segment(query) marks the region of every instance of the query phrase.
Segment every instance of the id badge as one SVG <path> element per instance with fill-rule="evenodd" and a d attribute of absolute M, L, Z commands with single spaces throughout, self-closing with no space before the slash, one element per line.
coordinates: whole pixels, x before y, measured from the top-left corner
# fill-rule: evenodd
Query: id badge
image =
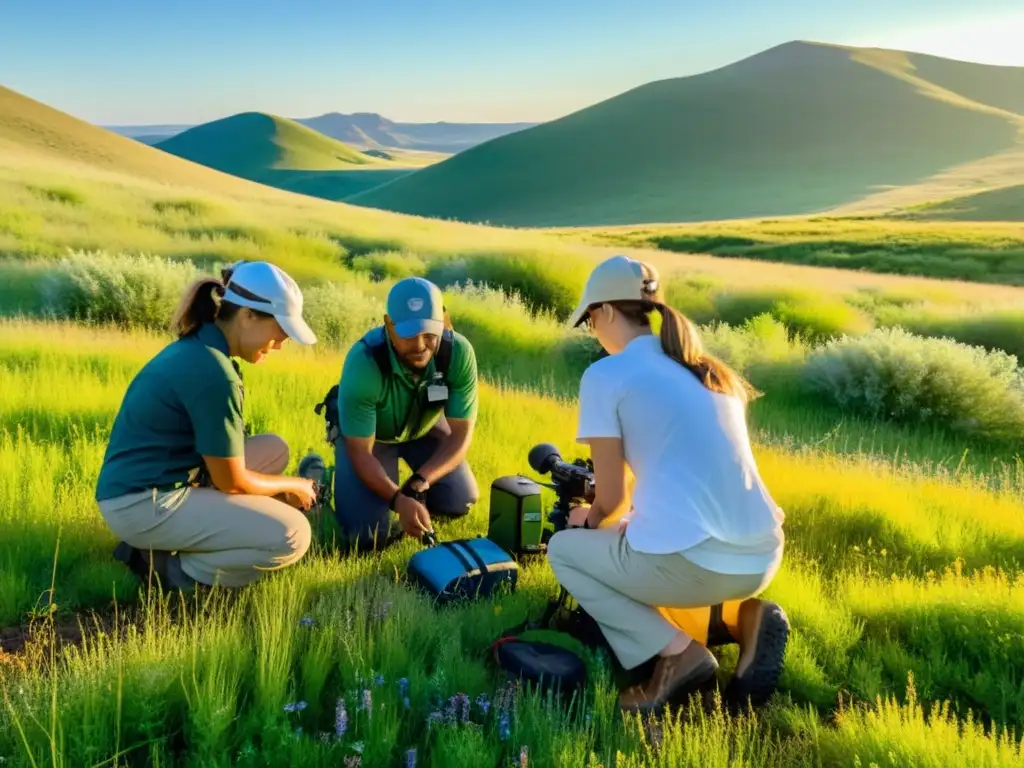
<path fill-rule="evenodd" d="M 437 384 L 430 384 L 427 389 L 427 398 L 429 403 L 443 402 L 447 400 L 448 394 L 448 390 L 445 385 Z"/>

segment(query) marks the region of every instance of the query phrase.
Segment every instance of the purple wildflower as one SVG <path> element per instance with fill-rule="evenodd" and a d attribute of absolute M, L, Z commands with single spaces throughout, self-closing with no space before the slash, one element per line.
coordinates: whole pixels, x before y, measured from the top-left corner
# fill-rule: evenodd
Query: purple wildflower
<path fill-rule="evenodd" d="M 443 718 L 442 712 L 435 710 L 428 715 L 427 719 L 427 723 L 428 729 L 441 722 Z"/>
<path fill-rule="evenodd" d="M 305 616 L 299 622 L 300 626 L 307 627 L 312 627 L 315 623 L 313 618 L 309 616 Z"/>
<path fill-rule="evenodd" d="M 367 688 L 362 691 L 361 704 L 360 709 L 370 712 L 372 711 L 372 693 L 371 689 Z"/>
<path fill-rule="evenodd" d="M 291 703 L 284 705 L 284 711 L 289 712 L 302 711 L 307 707 L 307 703 L 304 701 L 298 701 L 300 702 Z"/>
<path fill-rule="evenodd" d="M 403 677 L 398 680 L 399 695 L 404 697 L 408 693 L 409 683 L 408 678 Z"/>
<path fill-rule="evenodd" d="M 443 719 L 444 724 L 450 726 L 455 725 L 456 721 L 455 707 L 450 699 L 448 705 L 445 707 Z"/>
<path fill-rule="evenodd" d="M 491 706 L 491 702 L 486 694 L 480 693 L 475 701 L 476 705 L 481 711 L 483 715 L 486 715 L 488 711 Z"/>
<path fill-rule="evenodd" d="M 403 698 L 403 705 L 406 710 L 410 709 L 411 705 L 410 698 L 407 696 Z"/>
<path fill-rule="evenodd" d="M 384 684 L 385 680 L 384 676 L 381 674 L 376 674 L 374 681 L 377 686 L 381 686 Z"/>
<path fill-rule="evenodd" d="M 460 721 L 464 723 L 468 721 L 470 714 L 470 700 L 467 694 L 461 692 L 450 698 L 449 703 L 449 708 L 453 721 L 456 712 L 458 712 Z"/>
<path fill-rule="evenodd" d="M 340 739 L 343 738 L 347 730 L 348 724 L 348 716 L 344 699 L 339 697 L 336 706 L 335 735 Z"/>
<path fill-rule="evenodd" d="M 415 747 L 410 749 L 405 752 L 405 768 L 415 768 L 416 764 L 417 754 Z"/>
<path fill-rule="evenodd" d="M 505 741 L 511 736 L 510 719 L 508 712 L 502 712 L 499 718 L 498 727 L 500 740 Z"/>

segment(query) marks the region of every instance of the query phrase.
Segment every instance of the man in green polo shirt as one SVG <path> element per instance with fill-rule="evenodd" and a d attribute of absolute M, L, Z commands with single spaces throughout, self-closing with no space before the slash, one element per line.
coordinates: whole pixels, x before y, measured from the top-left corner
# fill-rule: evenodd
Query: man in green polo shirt
<path fill-rule="evenodd" d="M 464 517 L 478 498 L 478 485 L 465 459 L 472 437 L 477 411 L 477 367 L 474 349 L 466 338 L 452 329 L 438 286 L 416 276 L 397 282 L 389 293 L 384 324 L 370 331 L 351 348 L 344 362 L 337 398 L 339 434 L 335 443 L 334 499 L 336 519 L 350 543 L 359 549 L 382 548 L 399 538 L 402 533 L 419 538 L 432 529 L 431 517 Z M 398 485 L 398 459 L 406 461 L 413 473 L 405 484 Z M 394 511 L 400 531 L 391 529 Z"/>

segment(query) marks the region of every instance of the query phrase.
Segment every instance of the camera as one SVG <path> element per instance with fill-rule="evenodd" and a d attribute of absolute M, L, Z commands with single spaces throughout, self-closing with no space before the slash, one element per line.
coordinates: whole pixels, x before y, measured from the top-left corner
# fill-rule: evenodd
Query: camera
<path fill-rule="evenodd" d="M 592 462 L 578 459 L 571 463 L 565 462 L 556 447 L 548 442 L 537 445 L 529 452 L 528 461 L 532 469 L 541 474 L 550 474 L 553 482 L 550 487 L 556 492 L 556 502 L 548 518 L 553 525 L 556 532 L 567 527 L 569 513 L 574 505 L 587 502 L 592 502 L 594 498 L 594 478 Z"/>
<path fill-rule="evenodd" d="M 550 475 L 551 483 L 539 483 L 521 475 L 499 477 L 492 483 L 491 490 L 489 523 L 487 537 L 515 556 L 544 553 L 551 534 L 567 528 L 569 511 L 577 504 L 594 501 L 594 479 L 592 462 L 578 459 L 571 463 L 564 460 L 556 446 L 544 442 L 533 447 L 527 456 L 530 467 L 540 475 Z M 544 515 L 542 501 L 542 486 L 554 490 L 556 499 L 549 513 Z"/>

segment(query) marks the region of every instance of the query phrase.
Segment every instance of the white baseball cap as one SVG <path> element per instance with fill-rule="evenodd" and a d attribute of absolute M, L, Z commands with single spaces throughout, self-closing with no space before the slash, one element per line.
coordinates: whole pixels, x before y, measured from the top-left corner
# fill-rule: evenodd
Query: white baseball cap
<path fill-rule="evenodd" d="M 278 323 L 288 336 L 303 345 L 316 344 L 316 336 L 302 317 L 303 305 L 303 296 L 297 283 L 281 269 L 270 263 L 261 262 L 240 262 L 235 265 L 227 285 L 223 299 L 237 305 L 264 312 L 274 316 Z"/>
<path fill-rule="evenodd" d="M 656 273 L 650 278 L 645 277 L 642 262 L 623 255 L 616 255 L 599 264 L 591 273 L 588 279 L 581 299 L 569 320 L 570 326 L 575 327 L 582 322 L 590 306 L 604 302 L 638 300 L 651 300 L 658 285 Z"/>

